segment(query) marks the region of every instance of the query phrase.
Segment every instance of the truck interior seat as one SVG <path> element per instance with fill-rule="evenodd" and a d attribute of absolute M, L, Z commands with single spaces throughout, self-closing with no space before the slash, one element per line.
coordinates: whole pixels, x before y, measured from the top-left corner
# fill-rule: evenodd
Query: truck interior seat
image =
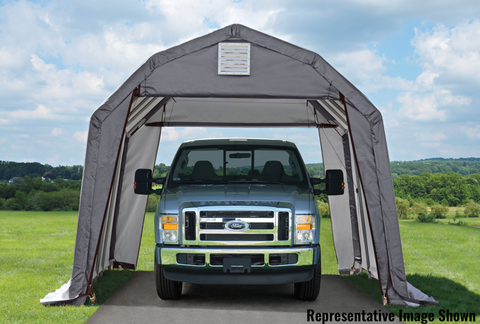
<path fill-rule="evenodd" d="M 197 161 L 194 166 L 191 177 L 194 180 L 211 180 L 219 178 L 219 177 L 215 172 L 213 166 L 210 161 L 202 160 L 201 161 Z"/>
<path fill-rule="evenodd" d="M 282 163 L 278 161 L 272 161 L 274 160 L 270 161 L 267 161 L 264 166 L 263 170 L 259 178 L 259 180 L 266 181 L 282 181 L 282 179 L 286 176 Z"/>

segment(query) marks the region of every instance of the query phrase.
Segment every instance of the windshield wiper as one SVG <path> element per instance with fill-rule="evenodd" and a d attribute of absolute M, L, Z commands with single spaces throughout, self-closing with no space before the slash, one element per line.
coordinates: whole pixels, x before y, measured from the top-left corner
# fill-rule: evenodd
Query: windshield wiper
<path fill-rule="evenodd" d="M 225 184 L 225 182 L 223 181 L 208 179 L 196 179 L 194 180 L 186 180 L 174 181 L 173 184 L 182 184 L 186 183 L 191 184 Z"/>
<path fill-rule="evenodd" d="M 287 184 L 283 182 L 273 181 L 264 180 L 252 179 L 242 179 L 240 180 L 236 180 L 228 181 L 228 183 L 241 183 L 260 184 L 272 184 L 285 185 Z"/>

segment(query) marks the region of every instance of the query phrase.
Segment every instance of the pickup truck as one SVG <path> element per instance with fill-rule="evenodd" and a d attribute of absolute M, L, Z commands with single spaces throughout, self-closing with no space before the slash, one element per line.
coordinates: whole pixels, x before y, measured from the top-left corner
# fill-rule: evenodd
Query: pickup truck
<path fill-rule="evenodd" d="M 344 192 L 343 175 L 342 170 L 327 170 L 325 179 L 310 178 L 295 143 L 283 140 L 249 139 L 209 139 L 188 141 L 179 147 L 166 178 L 152 179 L 152 169 L 138 169 L 135 174 L 134 193 L 146 195 L 153 193 L 162 194 L 155 217 L 155 279 L 158 296 L 163 299 L 175 299 L 181 297 L 182 283 L 242 285 L 294 284 L 294 295 L 302 300 L 315 300 L 319 294 L 321 278 L 321 256 L 319 242 L 320 215 L 318 211 L 315 195 L 322 193 L 338 195 Z M 151 189 L 154 183 L 162 185 L 162 189 Z M 319 185 L 321 189 L 314 189 L 314 185 Z"/>

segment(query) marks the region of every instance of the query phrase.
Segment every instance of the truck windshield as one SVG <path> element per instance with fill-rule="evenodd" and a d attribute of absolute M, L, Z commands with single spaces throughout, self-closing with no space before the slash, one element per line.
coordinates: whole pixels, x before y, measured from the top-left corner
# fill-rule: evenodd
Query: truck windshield
<path fill-rule="evenodd" d="M 228 145 L 212 147 L 207 146 L 197 147 L 189 147 L 182 149 L 178 152 L 172 165 L 172 172 L 169 178 L 169 185 L 174 186 L 183 184 L 228 183 L 254 183 L 285 184 L 303 187 L 308 187 L 304 166 L 297 150 L 291 148 L 258 146 L 252 145 Z"/>

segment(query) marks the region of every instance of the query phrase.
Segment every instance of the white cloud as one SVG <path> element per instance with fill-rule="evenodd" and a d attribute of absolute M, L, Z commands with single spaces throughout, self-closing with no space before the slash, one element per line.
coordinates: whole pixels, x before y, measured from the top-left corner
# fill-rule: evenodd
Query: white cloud
<path fill-rule="evenodd" d="M 397 100 L 401 105 L 398 116 L 407 120 L 422 122 L 447 122 L 453 119 L 468 121 L 476 114 L 476 109 L 472 104 L 478 96 L 476 90 L 480 84 L 480 35 L 480 20 L 476 20 L 469 22 L 464 22 L 454 27 L 450 27 L 440 24 L 430 29 L 422 31 L 415 29 L 415 36 L 412 41 L 418 61 L 423 70 L 413 83 L 414 87 L 405 92 L 398 95 Z"/>
<path fill-rule="evenodd" d="M 88 132 L 86 131 L 78 131 L 74 133 L 73 136 L 77 141 L 82 142 L 86 142 L 88 137 Z"/>
<path fill-rule="evenodd" d="M 435 73 L 431 71 L 424 71 L 417 77 L 416 82 L 417 80 L 417 85 L 421 87 L 428 87 L 432 85 L 433 85 L 434 79 L 438 77 L 440 75 L 437 73 Z"/>
<path fill-rule="evenodd" d="M 469 139 L 476 141 L 480 140 L 480 125 L 477 125 L 473 127 L 463 127 L 461 130 L 461 132 L 465 134 Z"/>
<path fill-rule="evenodd" d="M 34 69 L 35 70 L 42 73 L 46 73 L 52 71 L 56 71 L 55 65 L 51 64 L 47 64 L 35 54 L 32 54 L 31 57 L 32 57 L 31 61 Z"/>
<path fill-rule="evenodd" d="M 154 23 L 139 23 L 130 28 L 122 24 L 115 24 L 106 28 L 97 34 L 89 34 L 81 35 L 75 43 L 65 47 L 65 61 L 69 64 L 78 64 L 92 71 L 96 70 L 105 69 L 104 72 L 113 71 L 131 72 L 150 56 L 164 49 L 161 34 Z M 116 81 L 120 82 L 121 78 Z"/>
<path fill-rule="evenodd" d="M 367 88 L 373 88 L 376 82 L 376 78 L 380 77 L 382 73 L 386 71 L 386 67 L 384 65 L 385 58 L 370 50 L 365 49 L 363 50 L 344 52 L 340 53 L 333 58 L 330 63 L 339 69 L 341 73 L 355 84 L 362 85 Z"/>
<path fill-rule="evenodd" d="M 53 128 L 51 132 L 52 135 L 54 136 L 58 136 L 63 134 L 63 129 L 59 128 L 55 127 L 57 128 Z"/>
<path fill-rule="evenodd" d="M 21 62 L 21 58 L 19 54 L 19 50 L 18 49 L 3 47 L 1 48 L 0 49 L 0 67 L 4 68 L 9 67 L 19 66 Z"/>
<path fill-rule="evenodd" d="M 428 131 L 426 132 L 416 133 L 413 135 L 419 146 L 433 148 L 440 147 L 444 145 L 444 141 L 448 139 L 448 137 L 445 133 L 439 132 Z"/>
<path fill-rule="evenodd" d="M 48 160 L 49 164 L 54 165 L 58 165 L 60 160 L 58 154 L 56 154 L 48 158 Z"/>
<path fill-rule="evenodd" d="M 450 116 L 455 112 L 450 108 L 453 106 L 459 106 L 471 104 L 471 99 L 461 96 L 454 96 L 447 90 L 440 90 L 432 93 L 424 94 L 413 94 L 410 92 L 404 93 L 398 96 L 397 100 L 402 105 L 399 112 L 399 115 L 411 120 L 420 121 L 447 121 Z"/>
<path fill-rule="evenodd" d="M 375 92 L 384 89 L 392 89 L 408 91 L 414 90 L 418 87 L 417 83 L 400 77 L 392 77 L 388 75 L 388 69 L 386 65 L 389 62 L 395 64 L 384 56 L 379 54 L 375 50 L 363 49 L 353 51 L 337 53 L 329 62 L 337 69 L 351 82 L 362 91 L 368 93 Z M 422 80 L 426 78 L 424 76 Z"/>
<path fill-rule="evenodd" d="M 76 96 L 98 94 L 107 95 L 108 93 L 104 91 L 103 77 L 90 72 L 84 71 L 76 73 L 70 69 L 57 70 L 54 64 L 47 64 L 35 54 L 31 54 L 33 68 L 39 81 L 43 81 L 45 85 L 42 89 L 42 91 L 37 91 L 37 98 L 61 99 Z"/>
<path fill-rule="evenodd" d="M 377 107 L 380 111 L 381 112 L 384 123 L 385 128 L 387 129 L 399 126 L 400 124 L 399 119 L 399 115 L 398 111 L 394 110 L 392 105 L 391 103 L 384 106 L 381 106 Z"/>
<path fill-rule="evenodd" d="M 188 40 L 196 36 L 207 33 L 218 27 L 223 27 L 234 23 L 245 24 L 256 29 L 264 29 L 274 22 L 276 15 L 285 10 L 286 4 L 278 1 L 265 1 L 261 2 L 253 1 L 243 1 L 235 3 L 229 0 L 212 0 L 197 2 L 199 1 L 179 0 L 175 1 L 163 0 L 146 0 L 146 8 L 155 13 L 160 13 L 165 17 L 166 23 L 172 31 L 177 35 L 180 42 Z"/>
<path fill-rule="evenodd" d="M 49 108 L 43 105 L 38 105 L 36 109 L 34 110 L 19 110 L 11 112 L 10 115 L 15 118 L 22 119 L 52 119 L 53 117 L 52 113 L 52 109 Z"/>
<path fill-rule="evenodd" d="M 442 25 L 438 25 L 431 30 L 423 31 L 416 29 L 416 34 L 412 42 L 420 63 L 426 72 L 439 78 L 442 83 L 448 83 L 462 81 L 480 84 L 480 51 L 480 20 L 474 20 L 469 22 L 464 22 L 452 28 Z"/>

